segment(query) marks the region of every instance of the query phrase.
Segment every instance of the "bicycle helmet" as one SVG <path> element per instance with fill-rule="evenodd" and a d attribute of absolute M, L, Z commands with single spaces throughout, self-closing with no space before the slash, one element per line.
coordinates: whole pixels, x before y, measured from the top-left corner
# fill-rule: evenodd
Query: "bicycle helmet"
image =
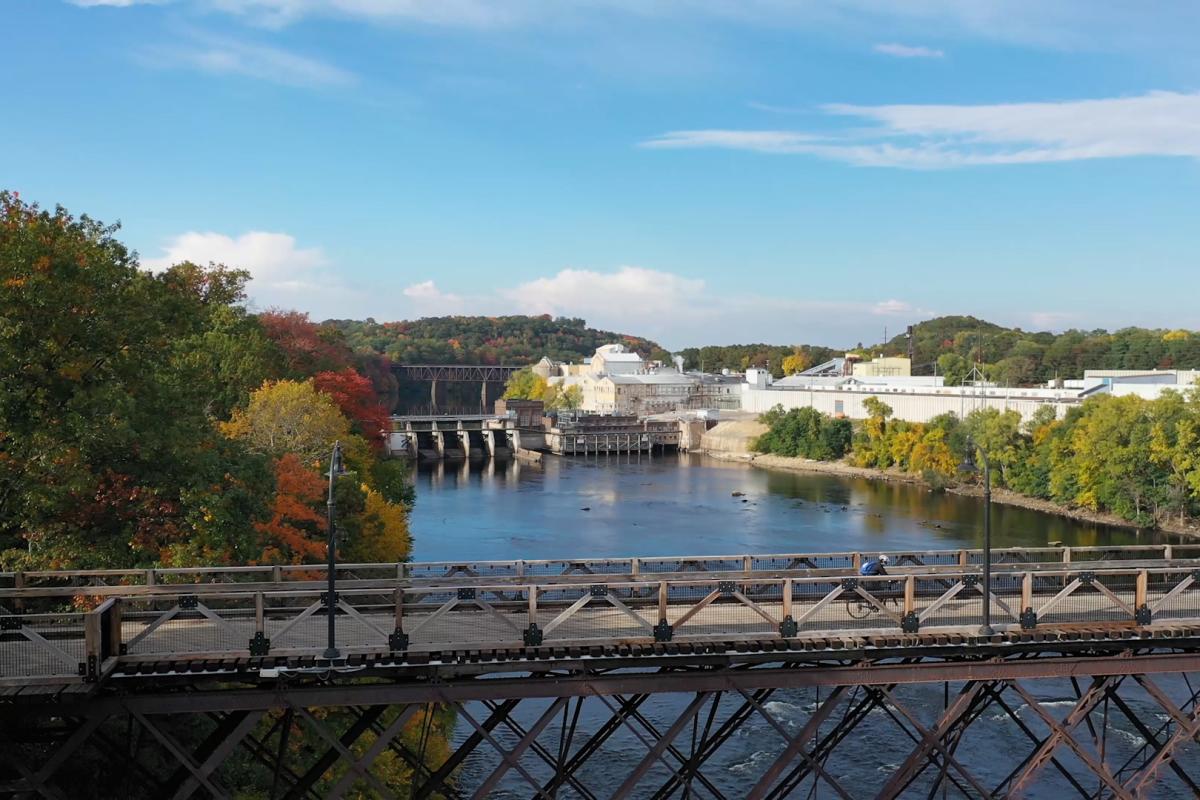
<path fill-rule="evenodd" d="M 878 559 L 880 563 L 885 565 L 889 563 L 890 561 L 889 557 L 885 554 L 881 554 Z"/>

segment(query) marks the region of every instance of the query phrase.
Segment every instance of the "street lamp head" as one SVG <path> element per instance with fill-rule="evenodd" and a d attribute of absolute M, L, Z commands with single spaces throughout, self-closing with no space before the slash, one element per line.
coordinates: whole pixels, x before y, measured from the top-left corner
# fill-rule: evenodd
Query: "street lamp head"
<path fill-rule="evenodd" d="M 340 441 L 335 441 L 331 458 L 329 477 L 334 478 L 340 477 L 346 474 L 347 470 L 345 468 Z"/>

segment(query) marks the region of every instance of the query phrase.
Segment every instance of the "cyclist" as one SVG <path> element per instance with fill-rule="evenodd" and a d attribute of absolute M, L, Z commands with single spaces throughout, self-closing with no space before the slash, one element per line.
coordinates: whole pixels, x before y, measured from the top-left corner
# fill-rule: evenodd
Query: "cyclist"
<path fill-rule="evenodd" d="M 873 559 L 866 562 L 860 568 L 860 575 L 865 576 L 882 576 L 887 574 L 885 567 L 890 561 L 889 557 L 885 554 L 880 554 L 877 559 Z"/>

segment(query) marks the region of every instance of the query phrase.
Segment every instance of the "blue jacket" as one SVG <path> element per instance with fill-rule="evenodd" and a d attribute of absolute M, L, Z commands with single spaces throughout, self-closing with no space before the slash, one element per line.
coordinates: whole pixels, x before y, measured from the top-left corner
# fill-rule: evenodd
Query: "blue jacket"
<path fill-rule="evenodd" d="M 882 575 L 886 574 L 883 564 L 877 559 L 873 559 L 864 563 L 860 568 L 860 575 L 865 576 Z"/>

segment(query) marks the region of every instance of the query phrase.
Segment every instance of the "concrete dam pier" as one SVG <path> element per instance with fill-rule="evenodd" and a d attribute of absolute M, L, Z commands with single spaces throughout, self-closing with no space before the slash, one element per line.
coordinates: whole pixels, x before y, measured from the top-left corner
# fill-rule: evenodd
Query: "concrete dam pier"
<path fill-rule="evenodd" d="M 698 449 L 705 426 L 704 420 L 641 420 L 635 416 L 592 415 L 569 412 L 543 417 L 538 414 L 522 413 L 404 416 L 393 416 L 387 443 L 389 453 L 408 455 L 422 460 L 535 458 L 542 453 L 561 455 L 596 455 Z"/>

